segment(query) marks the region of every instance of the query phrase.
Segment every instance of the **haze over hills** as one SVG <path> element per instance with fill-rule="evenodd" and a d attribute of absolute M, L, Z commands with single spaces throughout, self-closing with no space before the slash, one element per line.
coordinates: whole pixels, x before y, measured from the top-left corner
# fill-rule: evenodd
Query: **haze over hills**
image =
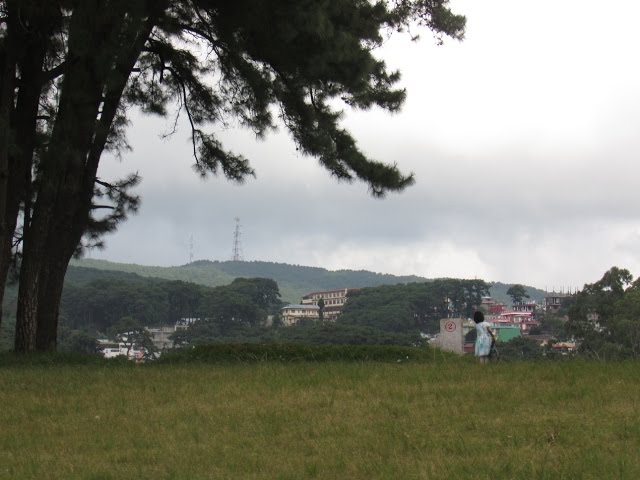
<path fill-rule="evenodd" d="M 82 282 L 86 275 L 78 271 L 87 268 L 105 271 L 115 271 L 133 273 L 141 276 L 184 281 L 215 287 L 228 284 L 238 277 L 255 277 L 270 278 L 278 282 L 282 300 L 289 303 L 298 303 L 303 295 L 316 291 L 346 288 L 359 288 L 402 283 L 424 282 L 431 279 L 412 275 L 404 276 L 378 273 L 362 270 L 343 270 L 331 271 L 323 268 L 258 261 L 216 261 L 200 260 L 181 266 L 165 267 L 118 263 L 92 259 L 81 259 L 71 261 L 67 278 L 67 282 Z M 498 282 L 489 282 L 491 296 L 505 303 L 511 303 L 506 292 L 511 285 Z M 542 302 L 545 291 L 526 286 L 527 292 L 534 301 Z"/>

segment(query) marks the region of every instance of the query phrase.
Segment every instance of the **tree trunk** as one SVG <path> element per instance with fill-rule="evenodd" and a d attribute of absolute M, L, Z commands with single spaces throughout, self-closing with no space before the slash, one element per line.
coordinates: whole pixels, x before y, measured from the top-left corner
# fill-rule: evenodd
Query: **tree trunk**
<path fill-rule="evenodd" d="M 0 248 L 0 295 L 3 295 L 7 276 L 12 260 L 12 238 L 16 228 L 21 203 L 24 199 L 31 181 L 31 172 L 36 141 L 37 118 L 42 88 L 41 78 L 46 46 L 46 39 L 40 36 L 36 38 L 32 37 L 24 38 L 26 47 L 19 63 L 19 68 L 21 76 L 20 88 L 17 97 L 15 110 L 12 120 L 12 129 L 15 133 L 16 152 L 9 157 L 9 173 L 10 183 L 7 190 L 7 198 L 5 212 L 6 235 Z M 25 209 L 28 209 L 28 201 L 25 201 Z M 25 212 L 27 218 L 30 213 Z"/>
<path fill-rule="evenodd" d="M 38 298 L 38 272 L 39 268 L 38 261 L 44 257 L 44 253 L 42 250 L 37 256 L 33 250 L 29 255 L 30 262 L 22 262 L 20 273 L 20 279 L 18 299 L 14 349 L 18 353 L 24 353 L 36 351 L 37 316 Z"/>
<path fill-rule="evenodd" d="M 43 81 L 42 72 L 46 50 L 56 23 L 62 16 L 54 3 L 25 0 L 20 2 L 13 0 L 6 0 L 7 24 L 5 46 L 12 55 L 5 58 L 3 69 L 2 92 L 2 119 L 0 155 L 0 170 L 8 176 L 0 178 L 0 225 L 2 229 L 0 236 L 0 302 L 4 295 L 8 273 L 12 260 L 11 250 L 21 204 L 30 181 L 36 135 L 36 126 Z M 31 327 L 25 325 L 20 330 L 19 336 L 30 336 Z M 32 310 L 34 306 L 24 305 L 25 310 Z M 16 80 L 18 70 L 20 78 L 19 84 Z M 8 143 L 12 144 L 14 148 L 8 149 Z M 16 96 L 15 91 L 16 85 L 19 89 Z"/>
<path fill-rule="evenodd" d="M 2 320 L 2 303 L 6 282 L 6 272 L 8 272 L 9 260 L 5 254 L 5 246 L 10 244 L 10 238 L 14 232 L 7 225 L 8 215 L 6 211 L 7 202 L 9 197 L 8 190 L 10 184 L 9 179 L 9 145 L 11 137 L 11 115 L 14 98 L 14 93 L 16 70 L 16 57 L 17 51 L 15 43 L 14 22 L 11 17 L 7 22 L 7 33 L 0 46 L 0 325 Z M 13 9 L 12 3 L 8 2 L 7 9 Z"/>
<path fill-rule="evenodd" d="M 57 343 L 57 336 L 60 301 L 64 283 L 64 279 L 68 263 L 68 259 L 65 261 L 59 261 L 54 265 L 48 261 L 46 267 L 42 273 L 43 277 L 38 305 L 47 308 L 39 308 L 37 315 L 37 324 L 36 347 L 37 351 L 56 351 Z"/>
<path fill-rule="evenodd" d="M 83 3 L 74 10 L 69 33 L 69 49 L 58 113 L 48 149 L 41 163 L 39 189 L 32 220 L 25 243 L 23 269 L 19 293 L 17 322 L 20 326 L 21 337 L 16 330 L 16 351 L 29 351 L 32 347 L 41 350 L 56 350 L 59 307 L 67 265 L 87 226 L 91 209 L 98 163 L 130 73 L 153 26 L 153 20 L 145 15 L 141 5 L 147 6 L 146 2 L 138 3 L 136 12 L 126 11 L 132 3 L 122 2 L 120 12 L 110 11 L 98 16 L 99 9 L 94 0 Z M 33 296 L 37 299 L 33 309 Z M 46 246 L 46 256 L 42 254 Z"/>
<path fill-rule="evenodd" d="M 47 272 L 43 267 L 49 262 L 58 263 L 52 257 L 50 249 L 50 233 L 53 226 L 63 227 L 69 224 L 69 218 L 73 216 L 73 212 L 60 212 L 61 207 L 68 205 L 67 199 L 75 194 L 73 180 L 82 175 L 83 155 L 89 148 L 93 132 L 93 126 L 101 100 L 101 79 L 89 54 L 96 54 L 95 35 L 103 33 L 96 30 L 89 13 L 93 6 L 95 15 L 98 11 L 92 0 L 80 3 L 71 20 L 67 64 L 62 85 L 58 112 L 47 150 L 41 159 L 39 175 L 39 186 L 30 224 L 24 227 L 23 261 L 21 266 L 17 313 L 15 348 L 16 352 L 27 352 L 37 349 L 37 319 L 40 297 L 45 294 L 41 292 Z"/>

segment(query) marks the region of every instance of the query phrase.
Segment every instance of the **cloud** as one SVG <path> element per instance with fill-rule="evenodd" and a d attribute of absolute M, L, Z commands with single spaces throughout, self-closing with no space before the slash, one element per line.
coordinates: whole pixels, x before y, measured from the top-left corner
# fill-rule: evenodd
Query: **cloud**
<path fill-rule="evenodd" d="M 113 260 L 162 265 L 185 264 L 189 259 L 189 236 L 194 235 L 194 257 L 225 260 L 231 256 L 235 216 L 242 220 L 244 258 L 321 266 L 333 269 L 348 268 L 433 277 L 461 277 L 533 284 L 539 287 L 574 287 L 595 281 L 614 264 L 640 273 L 640 214 L 636 206 L 640 203 L 640 138 L 636 132 L 640 121 L 640 68 L 633 60 L 640 35 L 634 24 L 640 10 L 633 2 L 612 1 L 603 10 L 601 1 L 515 2 L 508 0 L 453 2 L 454 9 L 468 15 L 467 40 L 435 46 L 426 33 L 420 44 L 393 38 L 381 52 L 390 67 L 401 69 L 409 100 L 396 116 L 381 111 L 345 112 L 345 123 L 368 155 L 416 174 L 416 186 L 381 200 L 371 198 L 365 185 L 338 183 L 313 159 L 300 155 L 284 130 L 258 142 L 251 133 L 229 129 L 217 132 L 227 147 L 250 158 L 258 176 L 239 186 L 220 178 L 199 179 L 191 169 L 190 147 L 185 126 L 169 141 L 157 136 L 168 128 L 168 122 L 134 115 L 130 138 L 135 149 L 121 164 L 106 158 L 99 173 L 110 178 L 137 170 L 143 175 L 141 212 L 107 240 L 107 250 L 91 254 Z"/>

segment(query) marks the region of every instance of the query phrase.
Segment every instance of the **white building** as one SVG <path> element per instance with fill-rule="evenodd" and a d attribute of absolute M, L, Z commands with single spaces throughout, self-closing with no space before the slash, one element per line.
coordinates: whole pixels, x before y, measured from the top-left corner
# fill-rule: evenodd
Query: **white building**
<path fill-rule="evenodd" d="M 176 326 L 161 326 L 159 327 L 145 327 L 145 329 L 149 334 L 154 345 L 158 350 L 161 350 L 173 348 L 173 340 L 169 337 L 176 332 L 177 328 Z"/>
<path fill-rule="evenodd" d="M 295 325 L 300 321 L 306 319 L 314 320 L 314 321 L 319 319 L 319 308 L 317 305 L 301 304 L 290 304 L 281 309 L 281 318 L 283 325 L 288 326 Z"/>
<path fill-rule="evenodd" d="M 144 349 L 136 347 L 135 345 L 130 348 L 123 342 L 111 341 L 107 339 L 97 339 L 98 352 L 105 358 L 115 358 L 121 356 L 128 357 L 129 360 L 140 360 L 144 358 Z"/>
<path fill-rule="evenodd" d="M 302 299 L 302 305 L 313 305 L 317 306 L 321 298 L 324 302 L 323 313 L 323 319 L 328 320 L 336 320 L 341 313 L 347 299 L 349 292 L 352 292 L 358 289 L 349 289 L 346 288 L 342 289 L 315 292 L 305 295 Z"/>

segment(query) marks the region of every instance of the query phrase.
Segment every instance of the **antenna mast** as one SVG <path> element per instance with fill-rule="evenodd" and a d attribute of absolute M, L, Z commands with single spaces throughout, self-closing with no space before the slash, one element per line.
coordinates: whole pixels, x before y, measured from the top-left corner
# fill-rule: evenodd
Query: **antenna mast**
<path fill-rule="evenodd" d="M 234 238 L 232 258 L 233 261 L 243 261 L 242 253 L 241 236 L 241 229 L 240 220 L 237 216 L 235 219 L 236 224 L 234 234 Z"/>
<path fill-rule="evenodd" d="M 189 238 L 189 263 L 193 263 L 194 253 L 194 238 L 192 233 Z"/>

